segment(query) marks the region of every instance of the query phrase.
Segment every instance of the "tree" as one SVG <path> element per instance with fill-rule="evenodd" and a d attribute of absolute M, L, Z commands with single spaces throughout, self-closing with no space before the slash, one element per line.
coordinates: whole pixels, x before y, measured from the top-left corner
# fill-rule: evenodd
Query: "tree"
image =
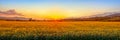
<path fill-rule="evenodd" d="M 29 21 L 32 21 L 32 18 L 29 18 Z"/>

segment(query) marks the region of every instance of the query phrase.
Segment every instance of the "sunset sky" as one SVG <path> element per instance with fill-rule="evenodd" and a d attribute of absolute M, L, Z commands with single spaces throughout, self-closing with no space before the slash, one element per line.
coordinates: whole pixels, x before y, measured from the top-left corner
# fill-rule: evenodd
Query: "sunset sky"
<path fill-rule="evenodd" d="M 15 10 L 17 13 L 21 13 L 20 14 L 25 16 L 23 17 L 35 18 L 40 19 L 38 18 L 45 19 L 59 19 L 73 17 L 80 17 L 92 15 L 106 12 L 120 12 L 120 0 L 0 0 L 0 11 Z"/>

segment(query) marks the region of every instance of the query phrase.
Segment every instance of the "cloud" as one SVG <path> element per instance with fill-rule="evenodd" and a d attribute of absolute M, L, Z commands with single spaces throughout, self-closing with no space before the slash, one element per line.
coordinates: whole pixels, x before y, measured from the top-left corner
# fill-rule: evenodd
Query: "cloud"
<path fill-rule="evenodd" d="M 2 11 L 0 11 L 0 16 L 11 17 L 19 16 L 23 16 L 23 15 L 17 12 L 13 9 L 12 10 Z"/>

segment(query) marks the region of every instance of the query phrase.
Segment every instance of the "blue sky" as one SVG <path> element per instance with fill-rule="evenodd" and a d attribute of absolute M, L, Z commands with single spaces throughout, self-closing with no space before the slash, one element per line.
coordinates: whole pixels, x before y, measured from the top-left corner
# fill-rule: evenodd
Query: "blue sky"
<path fill-rule="evenodd" d="M 87 7 L 88 6 L 88 7 L 91 7 L 91 6 L 96 6 L 96 7 L 117 7 L 120 6 L 119 4 L 120 4 L 120 0 L 0 0 L 0 5 L 5 6 L 9 8 L 9 7 L 13 7 L 13 8 L 17 6 L 17 7 L 22 7 L 23 6 L 23 7 L 28 7 L 28 6 L 31 6 L 31 7 L 35 5 L 38 5 L 39 7 L 42 7 L 43 6 L 45 7 L 45 5 L 51 5 L 52 6 L 53 4 L 59 4 L 59 5 L 69 6 L 70 7 L 70 6 L 81 6 L 81 7 Z M 15 6 L 13 7 L 13 6 Z"/>

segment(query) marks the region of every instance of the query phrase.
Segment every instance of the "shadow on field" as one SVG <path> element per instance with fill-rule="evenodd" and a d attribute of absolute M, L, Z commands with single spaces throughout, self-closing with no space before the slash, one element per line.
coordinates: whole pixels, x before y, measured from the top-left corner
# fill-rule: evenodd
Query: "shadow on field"
<path fill-rule="evenodd" d="M 120 37 L 118 36 L 102 36 L 98 35 L 100 36 L 96 35 L 90 35 L 76 36 L 68 35 L 65 35 L 61 36 L 33 36 L 21 37 L 7 36 L 0 36 L 0 40 L 120 40 Z"/>

